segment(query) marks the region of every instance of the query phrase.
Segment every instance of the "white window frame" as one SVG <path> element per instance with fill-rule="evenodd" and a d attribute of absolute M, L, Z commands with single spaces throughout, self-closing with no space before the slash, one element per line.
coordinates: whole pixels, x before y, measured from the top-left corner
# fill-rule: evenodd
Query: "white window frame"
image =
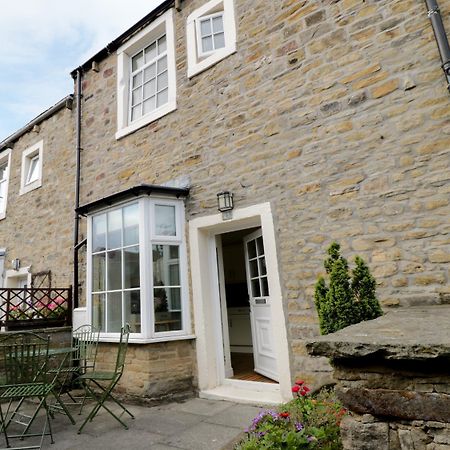
<path fill-rule="evenodd" d="M 200 73 L 232 54 L 236 52 L 236 30 L 234 4 L 234 0 L 211 0 L 201 7 L 194 11 L 188 16 L 186 29 L 187 37 L 188 77 L 190 78 Z M 204 53 L 201 46 L 199 28 L 199 23 L 201 19 L 214 15 L 219 13 L 223 13 L 223 19 L 225 43 L 225 47 L 211 52 Z"/>
<path fill-rule="evenodd" d="M 222 20 L 224 28 L 223 32 L 225 36 L 225 31 L 224 12 L 220 11 L 215 13 L 204 16 L 199 17 L 196 21 L 197 51 L 200 58 L 213 54 L 221 49 L 215 49 L 208 51 L 203 51 L 202 41 L 201 28 L 201 22 L 206 20 L 210 20 L 217 17 L 222 17 Z M 211 37 L 214 37 L 214 32 L 212 32 Z M 214 46 L 214 38 L 212 41 Z M 226 47 L 226 42 L 225 45 Z"/>
<path fill-rule="evenodd" d="M 43 158 L 43 140 L 37 143 L 23 151 L 22 155 L 21 178 L 21 184 L 20 188 L 19 195 L 22 195 L 29 192 L 42 186 Z M 38 172 L 38 177 L 36 180 L 27 183 L 28 178 L 32 160 L 38 157 L 38 164 L 37 168 Z"/>
<path fill-rule="evenodd" d="M 6 212 L 8 195 L 9 181 L 10 177 L 11 155 L 11 150 L 9 148 L 0 153 L 0 165 L 6 165 L 5 176 L 2 182 L 5 184 L 4 194 L 5 198 L 3 200 L 0 205 L 0 221 L 6 217 Z"/>
<path fill-rule="evenodd" d="M 176 75 L 175 44 L 173 10 L 172 8 L 158 18 L 128 41 L 117 50 L 117 131 L 115 137 L 119 139 L 168 114 L 176 109 Z M 166 34 L 167 50 L 168 90 L 168 102 L 143 116 L 131 122 L 131 103 L 130 99 L 131 91 L 130 85 L 131 69 L 131 58 L 137 53 L 163 34 Z"/>
<path fill-rule="evenodd" d="M 111 207 L 100 209 L 88 216 L 87 225 L 88 231 L 87 258 L 87 280 L 86 299 L 88 323 L 92 323 L 93 318 L 92 309 L 92 223 L 95 216 L 135 203 L 139 203 L 139 246 L 140 250 L 139 259 L 140 267 L 141 333 L 130 333 L 130 343 L 146 343 L 185 339 L 192 339 L 187 270 L 187 252 L 186 248 L 184 204 L 182 200 L 175 200 L 164 197 L 154 197 L 142 196 L 135 199 L 118 203 Z M 153 270 L 152 247 L 154 245 L 179 245 L 180 286 L 181 284 L 182 330 L 155 332 L 155 320 L 153 290 Z M 174 205 L 176 209 L 176 223 L 177 231 L 176 236 L 154 236 L 154 208 L 155 204 Z M 119 342 L 120 333 L 112 333 L 100 332 L 100 340 L 106 342 Z"/>

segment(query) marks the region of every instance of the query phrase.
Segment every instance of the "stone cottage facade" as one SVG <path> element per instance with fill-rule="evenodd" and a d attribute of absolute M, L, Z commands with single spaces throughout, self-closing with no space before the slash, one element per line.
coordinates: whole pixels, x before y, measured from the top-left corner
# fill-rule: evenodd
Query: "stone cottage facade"
<path fill-rule="evenodd" d="M 81 305 L 74 316 L 81 322 L 90 321 L 102 329 L 100 363 L 108 365 L 121 323 L 133 323 L 128 368 L 121 385 L 128 395 L 152 399 L 196 389 L 205 397 L 276 401 L 289 398 L 291 379 L 300 375 L 316 386 L 331 379 L 327 359 L 307 357 L 304 342 L 319 333 L 312 292 L 328 245 L 336 239 L 349 259 L 358 254 L 365 258 L 378 282 L 378 296 L 385 308 L 447 302 L 450 296 L 449 279 L 450 244 L 448 239 L 450 114 L 437 48 L 423 2 L 410 0 L 264 1 L 237 0 L 188 0 L 180 2 L 167 1 L 71 74 L 81 83 L 81 116 L 80 241 L 87 236 L 87 246 L 80 252 Z M 59 277 L 71 270 L 69 238 L 64 255 L 51 248 L 30 251 L 16 247 L 34 265 L 43 253 L 60 265 Z M 68 120 L 67 127 L 50 128 L 50 133 L 75 147 L 75 114 L 64 110 L 41 126 L 41 132 L 53 123 Z M 11 195 L 6 219 L 0 223 L 0 234 L 8 250 L 20 245 L 7 222 L 15 224 Z M 259 375 L 250 380 L 239 375 L 237 354 L 248 363 L 250 354 Z M 233 193 L 234 209 L 224 214 L 218 213 L 217 193 L 225 191 Z M 74 153 L 60 151 L 58 163 L 73 169 L 65 174 L 74 181 Z M 66 222 L 56 221 L 54 235 L 71 234 L 72 219 L 68 210 Z M 449 30 L 450 0 L 440 0 L 441 10 Z M 30 141 L 31 130 L 14 144 L 12 156 Z M 32 224 L 46 230 L 40 215 L 33 215 Z M 68 192 L 65 207 L 73 211 L 73 197 Z M 36 194 L 46 198 L 44 183 Z"/>

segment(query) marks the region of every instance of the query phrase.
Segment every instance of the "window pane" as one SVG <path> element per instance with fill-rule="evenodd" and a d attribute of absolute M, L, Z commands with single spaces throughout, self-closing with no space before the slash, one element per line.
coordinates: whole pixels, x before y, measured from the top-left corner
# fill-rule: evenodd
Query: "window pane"
<path fill-rule="evenodd" d="M 39 158 L 37 157 L 33 157 L 29 162 L 29 166 L 27 178 L 26 182 L 27 184 L 37 180 L 39 177 Z"/>
<path fill-rule="evenodd" d="M 2 181 L 6 179 L 7 167 L 7 165 L 4 165 L 0 167 L 0 181 Z"/>
<path fill-rule="evenodd" d="M 102 253 L 93 255 L 92 260 L 92 292 L 105 291 L 106 289 L 105 280 L 106 270 L 105 261 L 106 253 Z"/>
<path fill-rule="evenodd" d="M 108 236 L 107 234 L 108 240 L 108 249 L 116 248 L 121 247 L 122 241 L 121 237 L 122 233 L 122 213 L 121 209 L 116 209 L 116 210 L 108 212 Z"/>
<path fill-rule="evenodd" d="M 169 72 L 165 71 L 158 76 L 157 83 L 157 87 L 158 91 L 160 91 L 168 87 L 168 73 Z"/>
<path fill-rule="evenodd" d="M 141 109 L 142 109 L 141 105 L 139 105 L 137 106 L 132 108 L 131 120 L 133 121 L 141 117 Z"/>
<path fill-rule="evenodd" d="M 179 286 L 179 246 L 175 245 L 174 246 L 166 245 L 153 245 L 153 282 L 154 286 Z"/>
<path fill-rule="evenodd" d="M 148 62 L 152 60 L 156 57 L 156 42 L 153 42 L 152 44 L 145 49 L 145 61 Z"/>
<path fill-rule="evenodd" d="M 156 63 L 153 63 L 153 64 L 146 68 L 144 72 L 144 80 L 145 82 L 153 78 L 155 78 L 156 74 Z"/>
<path fill-rule="evenodd" d="M 139 256 L 139 246 L 135 246 L 124 249 L 124 289 L 140 287 Z"/>
<path fill-rule="evenodd" d="M 138 69 L 142 67 L 143 63 L 143 54 L 141 51 L 139 54 L 135 55 L 132 59 L 132 70 L 133 72 Z"/>
<path fill-rule="evenodd" d="M 132 83 L 132 87 L 135 88 L 142 85 L 142 71 L 137 74 L 133 76 Z"/>
<path fill-rule="evenodd" d="M 132 106 L 142 102 L 142 89 L 139 87 L 132 92 Z"/>
<path fill-rule="evenodd" d="M 122 292 L 116 292 L 107 294 L 107 332 L 120 332 L 122 325 Z"/>
<path fill-rule="evenodd" d="M 213 45 L 212 36 L 208 36 L 210 37 L 206 37 L 202 38 L 202 48 L 203 52 L 208 52 L 213 50 Z"/>
<path fill-rule="evenodd" d="M 214 33 L 219 33 L 224 31 L 223 24 L 223 17 L 221 14 L 220 16 L 214 17 L 212 20 L 212 28 Z"/>
<path fill-rule="evenodd" d="M 141 312 L 140 297 L 140 293 L 139 289 L 134 291 L 130 291 L 124 292 L 124 303 L 125 319 L 125 323 L 130 323 L 131 332 L 136 333 L 141 333 L 141 317 L 140 310 Z"/>
<path fill-rule="evenodd" d="M 175 206 L 167 205 L 155 205 L 155 234 L 159 236 L 175 236 L 176 234 Z"/>
<path fill-rule="evenodd" d="M 131 245 L 139 243 L 139 204 L 135 204 L 123 208 L 124 234 L 124 246 Z"/>
<path fill-rule="evenodd" d="M 224 48 L 225 46 L 225 40 L 223 32 L 218 34 L 214 35 L 214 48 L 217 49 Z"/>
<path fill-rule="evenodd" d="M 251 260 L 250 262 L 249 260 L 250 277 L 253 278 L 258 276 L 258 273 L 257 260 Z"/>
<path fill-rule="evenodd" d="M 154 79 L 144 85 L 144 98 L 146 99 L 150 97 L 155 95 L 156 89 L 156 79 Z"/>
<path fill-rule="evenodd" d="M 103 215 L 93 216 L 92 227 L 93 240 L 92 247 L 92 252 L 96 252 L 105 250 L 106 246 L 106 214 L 101 214 Z"/>
<path fill-rule="evenodd" d="M 122 275 L 121 271 L 122 267 L 122 253 L 120 249 L 115 251 L 111 251 L 107 253 L 108 262 L 107 260 L 108 267 L 107 269 L 108 275 L 108 279 L 107 290 L 117 290 L 122 288 Z"/>
<path fill-rule="evenodd" d="M 156 97 L 154 95 L 152 98 L 151 96 L 148 100 L 144 101 L 144 105 L 143 103 L 144 109 L 144 114 L 146 114 L 149 112 L 153 111 L 155 108 L 155 101 Z"/>
<path fill-rule="evenodd" d="M 259 267 L 260 275 L 265 275 L 267 274 L 267 270 L 266 265 L 265 258 L 264 256 L 259 258 Z"/>
<path fill-rule="evenodd" d="M 92 296 L 92 308 L 93 306 L 92 315 L 92 322 L 93 326 L 97 328 L 101 331 L 105 331 L 105 294 L 96 294 Z"/>
<path fill-rule="evenodd" d="M 167 69 L 167 57 L 165 56 L 158 60 L 158 75 Z"/>
<path fill-rule="evenodd" d="M 180 330 L 182 329 L 181 310 L 181 288 L 156 288 L 154 291 L 155 307 L 155 332 L 163 332 Z"/>
<path fill-rule="evenodd" d="M 165 89 L 157 94 L 157 107 L 159 107 L 167 103 L 168 101 L 168 89 Z"/>
<path fill-rule="evenodd" d="M 200 28 L 201 36 L 211 35 L 212 34 L 211 27 L 211 23 L 210 19 L 206 19 L 201 21 L 200 22 Z"/>
<path fill-rule="evenodd" d="M 160 54 L 165 52 L 167 48 L 167 44 L 166 37 L 164 34 L 158 41 L 158 53 Z"/>
<path fill-rule="evenodd" d="M 255 258 L 256 256 L 256 250 L 255 241 L 253 240 L 247 243 L 248 254 L 248 258 Z"/>

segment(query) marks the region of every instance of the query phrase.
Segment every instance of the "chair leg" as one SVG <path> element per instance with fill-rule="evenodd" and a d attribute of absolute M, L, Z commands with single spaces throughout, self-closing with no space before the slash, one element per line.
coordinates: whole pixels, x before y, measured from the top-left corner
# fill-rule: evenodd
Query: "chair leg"
<path fill-rule="evenodd" d="M 2 405 L 0 401 L 0 415 L 1 425 L 2 431 L 4 435 L 6 443 L 6 447 L 8 447 L 9 449 L 10 446 L 7 434 L 6 426 L 4 418 Z"/>
<path fill-rule="evenodd" d="M 63 401 L 61 399 L 59 395 L 53 390 L 51 391 L 57 402 L 60 406 L 64 412 L 68 417 L 72 424 L 73 425 L 76 423 L 70 412 L 67 408 Z"/>

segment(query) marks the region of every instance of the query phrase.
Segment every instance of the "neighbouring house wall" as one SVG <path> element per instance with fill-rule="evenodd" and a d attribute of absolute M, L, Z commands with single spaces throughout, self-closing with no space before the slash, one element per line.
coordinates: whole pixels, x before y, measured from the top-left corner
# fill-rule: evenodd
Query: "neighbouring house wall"
<path fill-rule="evenodd" d="M 81 197 L 82 204 L 141 183 L 162 184 L 181 179 L 190 181 L 191 194 L 186 204 L 187 219 L 216 213 L 216 193 L 224 189 L 233 191 L 236 208 L 269 201 L 272 205 L 278 238 L 277 247 L 293 371 L 316 383 L 330 375 L 326 360 L 307 357 L 303 340 L 319 333 L 313 299 L 313 286 L 322 269 L 326 249 L 333 239 L 339 241 L 346 257 L 364 256 L 377 280 L 379 297 L 384 307 L 446 301 L 450 294 L 448 268 L 450 257 L 448 230 L 450 118 L 449 98 L 437 48 L 424 3 L 416 0 L 266 1 L 236 0 L 237 53 L 189 80 L 186 74 L 186 17 L 204 1 L 196 0 L 182 2 L 183 11 L 174 13 L 176 28 L 177 110 L 120 140 L 116 140 L 116 54 L 99 63 L 99 72 L 90 71 L 84 75 L 82 180 Z M 450 31 L 450 0 L 439 1 L 446 27 Z M 155 351 L 160 344 L 148 345 Z"/>
<path fill-rule="evenodd" d="M 19 257 L 22 268 L 31 266 L 31 274 L 51 270 L 52 287 L 67 287 L 72 284 L 73 263 L 72 261 L 75 173 L 74 113 L 67 109 L 62 109 L 40 124 L 35 131 L 30 131 L 21 137 L 12 147 L 6 217 L 0 221 L 0 246 L 6 249 L 4 270 L 11 270 L 11 260 Z M 22 152 L 43 139 L 43 153 L 42 186 L 19 196 L 21 180 Z M 48 287 L 47 279 L 43 287 Z"/>

